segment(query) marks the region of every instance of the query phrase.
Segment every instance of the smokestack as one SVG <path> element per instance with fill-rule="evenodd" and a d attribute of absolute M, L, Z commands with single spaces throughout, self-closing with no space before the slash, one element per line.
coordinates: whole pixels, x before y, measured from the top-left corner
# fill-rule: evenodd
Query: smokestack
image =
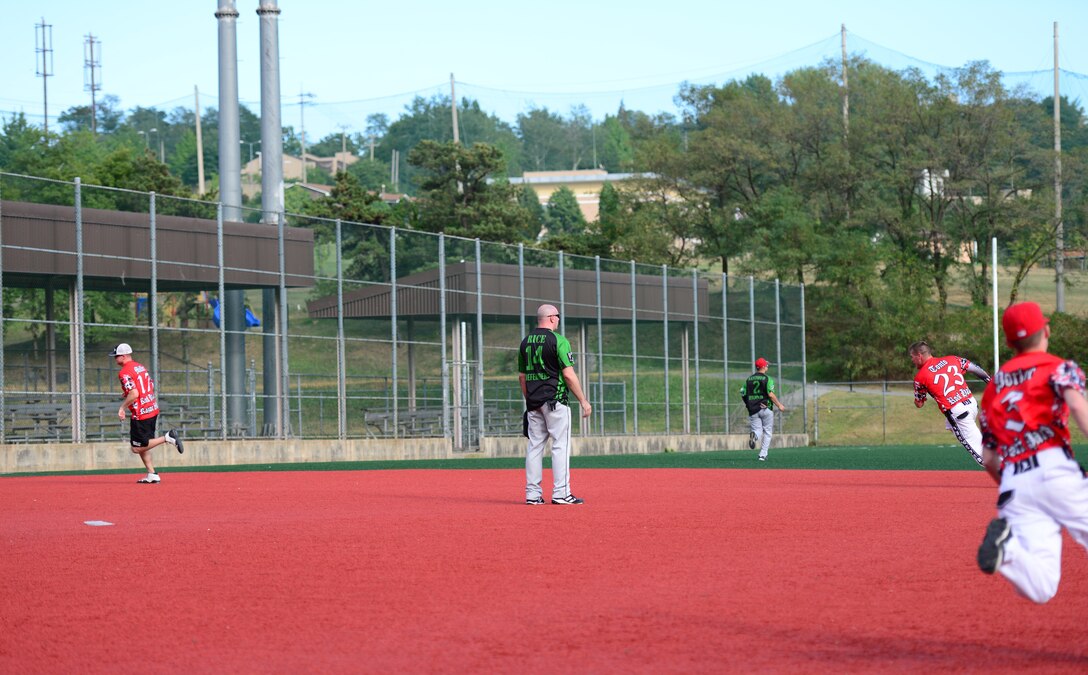
<path fill-rule="evenodd" d="M 242 221 L 242 202 L 240 164 L 240 126 L 239 115 L 236 24 L 239 14 L 235 7 L 235 0 L 219 0 L 217 10 L 219 50 L 219 166 L 220 200 L 223 204 L 224 221 Z M 226 417 L 230 434 L 238 433 L 247 426 L 245 403 L 245 321 L 244 290 L 228 290 L 221 300 L 221 319 L 225 326 L 225 358 L 227 401 Z"/>
<path fill-rule="evenodd" d="M 284 207 L 283 158 L 278 37 L 278 16 L 280 12 L 276 0 L 259 0 L 260 36 L 262 183 L 262 223 L 277 224 Z M 264 426 L 266 430 L 276 430 L 276 435 L 286 437 L 287 421 L 279 418 L 279 374 L 288 364 L 278 362 L 277 356 L 281 353 L 276 338 L 276 322 L 271 318 L 278 317 L 276 291 L 265 288 L 262 293 L 264 325 L 263 348 L 263 398 Z M 286 316 L 279 322 L 286 328 Z"/>
<path fill-rule="evenodd" d="M 280 13 L 276 0 L 261 0 L 257 13 L 260 18 L 260 44 L 261 54 L 260 67 L 261 89 L 261 144 L 263 161 L 262 174 L 262 200 L 263 222 L 275 224 L 284 209 L 283 157 L 278 38 L 278 17 Z"/>

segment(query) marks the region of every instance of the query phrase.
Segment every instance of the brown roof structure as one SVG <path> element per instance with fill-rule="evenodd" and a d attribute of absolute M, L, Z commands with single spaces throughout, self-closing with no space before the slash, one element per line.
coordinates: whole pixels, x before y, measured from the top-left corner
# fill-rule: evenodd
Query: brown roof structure
<path fill-rule="evenodd" d="M 482 313 L 492 321 L 519 321 L 522 315 L 535 317 L 536 307 L 544 303 L 560 305 L 559 274 L 556 268 L 524 267 L 525 296 L 524 307 L 519 294 L 518 265 L 481 263 Z M 397 279 L 397 317 L 430 318 L 440 314 L 438 266 Z M 568 269 L 563 274 L 565 320 L 597 320 L 596 271 Z M 477 302 L 477 276 L 474 262 L 446 265 L 446 313 L 453 315 L 475 315 Z M 601 317 L 604 322 L 630 322 L 632 314 L 631 274 L 601 271 Z M 390 289 L 388 283 L 344 293 L 344 318 L 387 318 L 391 316 Z M 634 278 L 636 299 L 635 305 L 636 321 L 659 322 L 665 320 L 663 283 L 661 276 L 636 274 Z M 668 321 L 692 322 L 695 317 L 692 277 L 686 276 L 668 278 Z M 337 314 L 337 297 L 333 295 L 308 302 L 308 311 L 311 318 L 335 318 Z M 699 278 L 697 288 L 700 320 L 708 320 L 709 290 L 707 280 Z"/>
<path fill-rule="evenodd" d="M 3 285 L 38 288 L 76 277 L 75 207 L 4 201 L 0 205 L 3 246 Z M 151 280 L 149 214 L 86 208 L 82 208 L 82 216 L 85 290 L 125 291 L 144 290 Z M 205 290 L 218 285 L 217 221 L 168 215 L 156 215 L 157 289 L 163 291 Z M 225 222 L 223 228 L 225 286 L 230 289 L 277 287 L 279 283 L 278 227 L 261 224 Z M 286 281 L 288 287 L 306 287 L 314 285 L 313 230 L 286 226 L 284 234 Z"/>

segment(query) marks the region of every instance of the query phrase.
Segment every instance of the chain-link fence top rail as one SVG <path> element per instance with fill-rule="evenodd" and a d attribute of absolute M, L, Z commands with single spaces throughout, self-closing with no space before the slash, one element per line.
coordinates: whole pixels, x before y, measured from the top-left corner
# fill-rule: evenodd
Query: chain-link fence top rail
<path fill-rule="evenodd" d="M 778 428 L 792 433 L 805 431 L 803 287 L 703 271 L 582 256 L 403 229 L 290 214 L 268 217 L 253 209 L 232 209 L 242 222 L 226 221 L 216 203 L 0 173 L 4 305 L 3 432 L 5 440 L 119 439 L 122 425 L 101 415 L 118 401 L 115 366 L 105 355 L 116 342 L 129 342 L 156 379 L 164 424 L 177 425 L 196 437 L 321 437 L 446 436 L 468 448 L 481 435 L 517 435 L 523 406 L 516 371 L 516 349 L 524 333 L 535 326 L 536 307 L 547 302 L 561 309 L 560 331 L 570 339 L 583 388 L 594 398 L 595 416 L 578 424 L 582 434 L 710 433 L 743 431 L 746 419 L 738 394 L 757 357 L 768 358 L 783 401 L 792 408 Z M 30 219 L 26 210 L 37 203 L 68 209 Z M 55 413 L 28 424 L 27 411 L 47 403 Z M 39 269 L 18 268 L 27 253 L 43 256 Z M 44 242 L 33 238 L 45 229 L 58 235 Z"/>

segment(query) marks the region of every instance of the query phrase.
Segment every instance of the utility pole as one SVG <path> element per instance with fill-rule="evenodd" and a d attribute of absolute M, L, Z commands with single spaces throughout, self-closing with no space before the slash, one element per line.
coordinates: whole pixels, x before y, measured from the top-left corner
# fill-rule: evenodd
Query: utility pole
<path fill-rule="evenodd" d="M 54 74 L 53 63 L 52 32 L 52 25 L 46 24 L 43 17 L 41 23 L 35 25 L 36 35 L 36 54 L 41 54 L 41 63 L 35 74 L 43 79 L 43 109 L 44 137 L 48 144 L 48 114 L 47 91 L 47 78 Z"/>
<path fill-rule="evenodd" d="M 306 145 L 304 121 L 304 108 L 309 103 L 308 99 L 314 98 L 314 94 L 310 93 L 305 93 L 300 90 L 299 98 L 300 112 L 300 127 L 301 159 L 302 182 L 307 183 L 306 150 Z"/>
<path fill-rule="evenodd" d="M 453 140 L 455 144 L 459 144 L 459 129 L 457 107 L 457 103 L 455 91 L 455 86 L 454 75 L 452 72 L 450 76 L 451 92 L 451 106 L 452 114 L 453 136 Z"/>
<path fill-rule="evenodd" d="M 198 86 L 194 84 L 195 112 L 195 126 L 197 150 L 198 178 L 198 195 L 205 195 L 205 182 L 203 152 L 202 135 L 201 112 L 199 101 L 199 95 Z M 164 163 L 164 156 L 159 159 Z"/>
<path fill-rule="evenodd" d="M 101 41 L 94 38 L 93 34 L 86 34 L 85 39 L 85 79 L 84 90 L 91 92 L 91 119 L 92 135 L 96 135 L 97 131 L 96 114 L 96 92 L 101 89 L 101 83 L 96 76 L 97 69 L 101 68 Z M 99 55 L 95 55 L 95 44 L 99 45 Z"/>
<path fill-rule="evenodd" d="M 375 144 L 375 140 L 374 136 L 369 136 L 369 157 L 370 161 L 374 161 Z"/>
<path fill-rule="evenodd" d="M 1054 87 L 1053 108 L 1054 130 L 1055 168 L 1054 184 L 1055 188 L 1056 257 L 1055 262 L 1056 284 L 1056 311 L 1065 312 L 1064 283 L 1064 232 L 1062 210 L 1062 173 L 1061 150 L 1060 107 L 1059 72 L 1059 33 L 1058 22 L 1054 21 Z"/>
<path fill-rule="evenodd" d="M 841 64 L 842 90 L 843 96 L 842 109 L 844 132 L 844 144 L 848 138 L 849 128 L 849 102 L 847 64 L 846 31 L 844 22 L 841 26 Z"/>

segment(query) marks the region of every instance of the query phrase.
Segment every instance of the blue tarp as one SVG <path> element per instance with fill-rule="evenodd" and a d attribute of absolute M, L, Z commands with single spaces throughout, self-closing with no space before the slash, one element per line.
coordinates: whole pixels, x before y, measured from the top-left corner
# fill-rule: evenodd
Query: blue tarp
<path fill-rule="evenodd" d="M 220 311 L 218 299 L 208 297 L 208 303 L 213 312 L 213 321 L 215 326 L 219 328 L 220 322 Z M 260 321 L 251 311 L 248 307 L 245 310 L 246 327 L 257 327 L 261 325 Z"/>

